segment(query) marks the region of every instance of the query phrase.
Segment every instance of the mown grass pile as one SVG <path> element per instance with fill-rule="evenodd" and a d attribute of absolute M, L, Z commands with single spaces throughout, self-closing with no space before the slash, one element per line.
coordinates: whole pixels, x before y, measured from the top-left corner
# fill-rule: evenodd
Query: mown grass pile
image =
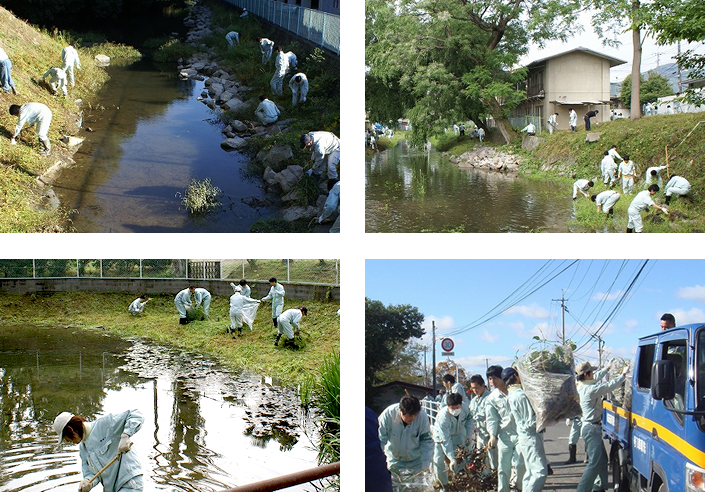
<path fill-rule="evenodd" d="M 294 350 L 273 345 L 275 332 L 271 318 L 271 306 L 268 302 L 261 305 L 251 333 L 246 327 L 243 337 L 234 339 L 225 332 L 230 325 L 228 296 L 213 295 L 209 319 L 179 326 L 173 295 L 149 294 L 152 298 L 141 315 L 133 316 L 126 309 L 139 294 L 70 292 L 66 293 L 13 295 L 8 294 L 0 295 L 0 305 L 6 315 L 0 318 L 0 326 L 28 324 L 50 329 L 55 325 L 70 326 L 86 330 L 103 330 L 124 337 L 140 337 L 214 356 L 231 368 L 245 368 L 256 373 L 277 377 L 285 384 L 301 384 L 310 374 L 316 374 L 329 356 L 340 351 L 339 303 L 310 300 L 285 299 L 285 309 L 306 305 L 309 311 L 301 324 L 302 349 Z M 264 296 L 266 292 L 253 292 L 252 297 Z"/>
<path fill-rule="evenodd" d="M 36 178 L 44 173 L 58 161 L 67 160 L 71 152 L 57 141 L 65 135 L 76 135 L 79 130 L 77 124 L 81 107 L 76 101 L 90 99 L 108 78 L 105 70 L 97 66 L 93 59 L 96 53 L 103 53 L 115 58 L 139 58 L 139 53 L 128 47 L 107 43 L 92 45 L 90 49 L 83 47 L 81 38 L 60 31 L 48 32 L 35 28 L 14 17 L 9 11 L 0 6 L 0 29 L 3 33 L 0 45 L 7 53 L 13 63 L 12 74 L 19 95 L 5 94 L 1 96 L 3 103 L 0 109 L 0 205 L 0 232 L 49 232 L 66 229 L 68 216 L 65 211 L 44 209 L 40 206 L 43 190 Z M 17 147 L 9 144 L 18 118 L 9 115 L 8 109 L 11 104 L 21 105 L 28 102 L 39 102 L 47 105 L 54 112 L 48 138 L 52 141 L 52 154 L 49 158 L 40 156 L 41 145 L 38 141 L 35 130 L 24 129 L 19 138 Z M 53 66 L 62 67 L 61 50 L 72 42 L 79 52 L 82 68 L 76 71 L 76 87 L 69 87 L 69 97 L 53 95 L 41 81 L 43 74 Z"/>

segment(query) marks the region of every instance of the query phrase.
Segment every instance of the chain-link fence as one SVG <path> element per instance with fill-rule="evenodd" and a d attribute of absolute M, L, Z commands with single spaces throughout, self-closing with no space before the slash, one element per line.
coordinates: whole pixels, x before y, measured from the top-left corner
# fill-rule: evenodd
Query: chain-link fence
<path fill-rule="evenodd" d="M 0 260 L 0 278 L 154 278 L 177 279 L 214 279 L 237 280 L 243 278 L 250 281 L 265 280 L 274 277 L 283 282 L 304 282 L 334 285 L 339 285 L 340 273 L 340 262 L 336 259 L 242 259 L 212 260 L 158 259 L 154 260 L 126 259 L 61 259 L 37 260 Z"/>
<path fill-rule="evenodd" d="M 339 54 L 340 50 L 340 16 L 328 13 L 283 3 L 279 1 L 269 0 L 223 0 L 240 8 L 246 8 L 250 15 L 255 15 L 317 45 Z"/>

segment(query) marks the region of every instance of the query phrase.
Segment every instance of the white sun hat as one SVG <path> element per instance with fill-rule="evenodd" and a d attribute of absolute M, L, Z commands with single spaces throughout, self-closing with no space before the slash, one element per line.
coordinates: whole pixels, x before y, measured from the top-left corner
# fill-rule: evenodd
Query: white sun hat
<path fill-rule="evenodd" d="M 54 431 L 58 434 L 58 443 L 61 444 L 63 439 L 62 435 L 64 429 L 66 425 L 74 415 L 69 412 L 62 412 L 56 417 L 54 421 L 53 426 Z"/>

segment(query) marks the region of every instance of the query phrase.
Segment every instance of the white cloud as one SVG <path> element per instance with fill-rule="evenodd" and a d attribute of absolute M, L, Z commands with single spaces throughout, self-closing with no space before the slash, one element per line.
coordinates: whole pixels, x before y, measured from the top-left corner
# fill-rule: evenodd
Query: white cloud
<path fill-rule="evenodd" d="M 624 325 L 628 328 L 632 329 L 638 326 L 638 321 L 635 319 L 629 319 L 624 322 Z"/>
<path fill-rule="evenodd" d="M 515 314 L 519 314 L 526 317 L 531 318 L 544 319 L 548 318 L 550 313 L 544 308 L 535 303 L 530 305 L 514 306 L 506 311 L 508 313 Z"/>
<path fill-rule="evenodd" d="M 450 316 L 437 317 L 432 315 L 426 315 L 424 321 L 422 325 L 428 334 L 432 332 L 432 322 L 435 321 L 437 334 L 446 330 L 449 330 L 455 327 L 454 319 Z"/>
<path fill-rule="evenodd" d="M 696 286 L 679 288 L 677 291 L 677 295 L 679 298 L 692 300 L 700 302 L 705 302 L 705 286 L 697 285 Z"/>
<path fill-rule="evenodd" d="M 620 298 L 625 292 L 621 290 L 613 293 L 606 293 L 598 292 L 593 295 L 590 299 L 597 301 L 612 301 Z"/>
<path fill-rule="evenodd" d="M 499 337 L 497 333 L 493 334 L 491 333 L 487 330 L 483 330 L 483 332 L 480 338 L 490 343 L 495 343 L 499 341 Z"/>
<path fill-rule="evenodd" d="M 679 326 L 691 323 L 702 322 L 705 320 L 705 314 L 702 309 L 696 308 L 691 308 L 690 310 L 686 311 L 682 309 L 677 309 L 669 311 L 675 316 L 678 327 Z M 658 325 L 654 328 L 658 330 Z"/>

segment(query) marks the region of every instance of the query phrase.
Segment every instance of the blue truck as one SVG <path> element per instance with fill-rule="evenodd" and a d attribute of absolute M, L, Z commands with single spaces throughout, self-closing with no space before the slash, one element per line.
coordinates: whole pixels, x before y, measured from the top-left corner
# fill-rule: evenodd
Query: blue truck
<path fill-rule="evenodd" d="M 705 492 L 705 322 L 673 328 L 640 338 L 631 373 L 625 384 L 631 386 L 631 401 L 626 397 L 621 401 L 605 400 L 603 404 L 603 436 L 606 440 L 611 477 L 615 492 Z"/>

